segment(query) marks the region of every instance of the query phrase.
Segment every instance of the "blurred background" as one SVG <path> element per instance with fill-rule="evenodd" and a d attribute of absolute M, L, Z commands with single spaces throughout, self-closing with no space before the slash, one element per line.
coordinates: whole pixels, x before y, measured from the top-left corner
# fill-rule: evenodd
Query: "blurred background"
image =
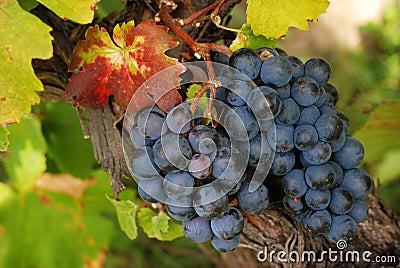
<path fill-rule="evenodd" d="M 105 194 L 111 195 L 108 174 L 102 172 L 94 158 L 90 141 L 84 140 L 81 128 L 74 109 L 70 105 L 59 103 L 41 103 L 32 114 L 25 117 L 19 125 L 10 125 L 10 150 L 0 156 L 0 267 L 185 267 L 189 266 L 216 267 L 220 265 L 220 255 L 206 245 L 195 245 L 183 237 L 170 242 L 162 242 L 147 238 L 139 227 L 139 237 L 133 242 L 120 230 L 112 204 L 105 198 Z M 330 62 L 333 72 L 330 80 L 339 90 L 339 101 L 337 107 L 349 116 L 352 135 L 361 140 L 366 148 L 366 156 L 363 167 L 370 172 L 377 185 L 379 194 L 391 209 L 400 212 L 400 36 L 400 2 L 391 0 L 332 0 L 327 13 L 320 16 L 317 24 L 310 23 L 310 32 L 305 32 L 291 29 L 284 40 L 278 42 L 279 47 L 305 61 L 311 57 L 321 57 Z M 101 0 L 97 12 L 99 19 L 125 6 L 122 0 Z M 231 14 L 230 27 L 240 28 L 245 19 L 245 2 L 235 8 Z M 122 192 L 121 199 L 135 200 L 136 193 L 133 189 Z"/>

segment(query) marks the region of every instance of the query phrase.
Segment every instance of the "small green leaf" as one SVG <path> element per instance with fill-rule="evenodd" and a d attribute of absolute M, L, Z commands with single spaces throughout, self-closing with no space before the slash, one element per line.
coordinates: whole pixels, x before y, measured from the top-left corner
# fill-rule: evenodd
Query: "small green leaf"
<path fill-rule="evenodd" d="M 138 214 L 138 222 L 150 239 L 151 238 L 155 238 L 159 240 L 166 241 L 170 241 L 182 236 L 183 236 L 183 232 L 182 227 L 178 222 L 171 219 L 168 215 L 163 212 L 157 213 L 150 208 L 141 208 Z"/>
<path fill-rule="evenodd" d="M 275 41 L 266 38 L 265 36 L 261 35 L 254 35 L 250 25 L 245 23 L 242 27 L 241 31 L 237 36 L 235 40 L 231 43 L 230 49 L 234 51 L 240 48 L 244 48 L 244 47 L 253 49 L 254 50 L 264 47 L 273 48 L 275 47 Z"/>
<path fill-rule="evenodd" d="M 47 145 L 42 133 L 41 123 L 39 119 L 32 114 L 29 114 L 24 116 L 20 123 L 20 124 L 11 125 L 8 127 L 11 132 L 10 139 L 11 144 L 8 150 L 7 156 L 4 160 L 4 165 L 11 181 L 18 190 L 25 191 L 32 188 L 34 182 L 46 169 L 46 159 L 45 154 L 47 150 Z"/>
<path fill-rule="evenodd" d="M 31 64 L 32 58 L 47 58 L 51 57 L 53 51 L 51 41 L 53 39 L 50 34 L 51 28 L 44 23 L 37 17 L 23 10 L 15 0 L 3 0 L 0 4 L 0 46 L 1 50 L 0 57 L 0 91 L 0 125 L 5 125 L 19 122 L 24 113 L 29 113 L 32 105 L 39 103 L 40 100 L 35 91 L 43 91 L 43 85 L 35 75 Z"/>
<path fill-rule="evenodd" d="M 247 15 L 247 23 L 250 24 L 255 35 L 262 35 L 268 38 L 273 38 L 278 39 L 285 35 L 289 27 L 296 27 L 302 30 L 308 30 L 309 28 L 307 21 L 316 21 L 319 15 L 326 12 L 329 5 L 328 0 L 282 0 L 278 1 L 274 0 L 248 0 L 248 4 L 246 13 Z"/>
<path fill-rule="evenodd" d="M 8 137 L 9 133 L 10 134 L 9 130 L 5 127 L 0 127 L 0 151 L 6 151 L 10 143 Z"/>
<path fill-rule="evenodd" d="M 373 112 L 369 116 L 364 126 L 354 134 L 354 137 L 360 140 L 363 144 L 365 148 L 365 162 L 370 162 L 381 159 L 389 150 L 400 149 L 400 115 L 399 110 L 400 104 L 400 100 L 392 100 L 390 101 L 385 101 L 379 104 Z"/>
<path fill-rule="evenodd" d="M 39 5 L 37 1 L 35 0 L 18 0 L 19 5 L 25 10 L 29 12 L 30 11 L 34 8 L 38 6 Z"/>
<path fill-rule="evenodd" d="M 137 237 L 137 235 L 136 214 L 138 206 L 131 201 L 127 200 L 124 200 L 118 201 L 109 197 L 107 194 L 106 197 L 114 206 L 116 210 L 118 220 L 120 227 L 132 241 L 133 240 Z"/>
<path fill-rule="evenodd" d="M 101 0 L 81 0 L 77 1 L 71 0 L 37 0 L 58 15 L 61 18 L 71 20 L 81 24 L 87 24 L 92 22 L 94 16 L 94 12 L 97 7 L 97 3 Z"/>

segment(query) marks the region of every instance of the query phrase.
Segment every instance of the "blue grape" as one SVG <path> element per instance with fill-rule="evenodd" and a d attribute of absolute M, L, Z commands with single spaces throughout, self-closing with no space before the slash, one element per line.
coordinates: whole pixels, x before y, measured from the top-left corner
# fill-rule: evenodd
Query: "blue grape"
<path fill-rule="evenodd" d="M 167 209 L 169 216 L 179 221 L 183 221 L 194 218 L 196 215 L 196 213 L 193 207 L 184 207 L 171 205 L 167 205 Z"/>
<path fill-rule="evenodd" d="M 189 173 L 185 171 L 179 171 L 177 172 L 168 172 L 165 177 L 163 183 L 163 188 L 165 192 L 171 199 L 176 200 L 181 200 L 188 197 L 192 194 L 195 181 L 194 177 Z"/>
<path fill-rule="evenodd" d="M 307 207 L 303 198 L 292 198 L 286 195 L 285 195 L 283 199 L 283 204 L 286 210 L 293 214 L 297 214 L 296 215 L 304 211 Z"/>
<path fill-rule="evenodd" d="M 188 103 L 182 103 L 179 105 L 174 107 L 167 115 L 165 121 L 169 129 L 173 132 L 177 134 L 181 134 L 186 133 L 190 130 L 191 127 L 193 122 L 192 121 L 194 117 L 193 113 L 190 110 L 190 104 Z"/>
<path fill-rule="evenodd" d="M 345 143 L 341 149 L 333 154 L 333 160 L 334 160 L 345 169 L 349 169 L 354 168 L 361 164 L 363 160 L 364 156 L 364 148 L 362 144 L 356 139 L 352 137 L 348 137 Z"/>
<path fill-rule="evenodd" d="M 342 121 L 337 115 L 331 114 L 322 114 L 317 120 L 314 125 L 318 133 L 320 141 L 321 140 L 327 142 L 338 141 L 344 131 L 344 126 Z"/>
<path fill-rule="evenodd" d="M 286 174 L 291 170 L 292 170 L 295 164 L 295 155 L 292 150 L 287 152 L 276 152 L 274 158 L 271 168 L 271 174 L 274 175 L 281 176 Z"/>
<path fill-rule="evenodd" d="M 218 199 L 203 205 L 195 205 L 194 208 L 196 212 L 200 217 L 211 220 L 218 217 L 227 209 L 228 205 L 228 197 L 225 195 Z M 198 203 L 202 202 L 200 198 L 208 198 L 206 197 L 200 197 Z"/>
<path fill-rule="evenodd" d="M 226 240 L 218 238 L 217 236 L 213 236 L 211 239 L 211 243 L 213 247 L 217 250 L 221 252 L 227 252 L 232 251 L 237 248 L 240 242 L 240 237 L 239 235 L 237 236 Z"/>
<path fill-rule="evenodd" d="M 343 175 L 344 175 L 342 167 L 334 161 L 329 161 L 328 163 L 333 167 L 335 174 L 335 179 L 331 186 L 329 188 L 337 187 L 338 186 L 342 183 L 343 179 Z"/>
<path fill-rule="evenodd" d="M 330 213 L 326 210 L 308 210 L 302 215 L 301 219 L 301 223 L 305 231 L 306 231 L 312 236 L 318 236 L 324 234 L 325 234 L 330 230 L 332 221 Z"/>
<path fill-rule="evenodd" d="M 352 194 L 355 199 L 360 199 L 364 198 L 370 193 L 372 186 L 372 180 L 369 174 L 365 171 L 361 169 L 355 168 L 354 169 L 346 170 L 344 173 L 344 177 L 340 187 L 342 187 L 346 188 L 351 191 Z"/>
<path fill-rule="evenodd" d="M 305 173 L 305 178 L 308 185 L 313 189 L 320 190 L 324 190 L 329 188 L 335 180 L 335 171 L 333 167 L 328 163 L 316 166 L 308 166 Z"/>
<path fill-rule="evenodd" d="M 279 56 L 283 56 L 284 57 L 289 55 L 282 49 L 278 47 L 276 47 L 275 50 L 278 54 Z"/>
<path fill-rule="evenodd" d="M 292 126 L 286 126 L 278 124 L 275 125 L 277 131 L 273 132 L 274 131 L 267 132 L 267 139 L 270 146 L 273 146 L 275 143 L 275 147 L 277 152 L 287 152 L 293 149 L 294 148 L 293 135 L 294 131 L 294 127 Z"/>
<path fill-rule="evenodd" d="M 313 125 L 320 116 L 320 112 L 318 108 L 316 106 L 312 105 L 309 106 L 301 108 L 300 116 L 296 124 L 299 125 L 304 124 L 308 124 Z"/>
<path fill-rule="evenodd" d="M 262 61 L 262 62 L 271 57 L 278 56 L 279 56 L 279 53 L 274 49 L 263 47 L 256 50 L 256 51 L 259 55 Z"/>
<path fill-rule="evenodd" d="M 228 65 L 229 63 L 229 57 L 226 55 L 220 52 L 215 52 L 213 51 L 209 54 L 211 54 L 211 58 L 213 62 L 216 62 L 221 64 Z"/>
<path fill-rule="evenodd" d="M 306 161 L 304 157 L 303 153 L 300 153 L 298 154 L 299 160 L 302 166 L 307 167 L 311 165 L 312 165 L 312 164 Z"/>
<path fill-rule="evenodd" d="M 261 158 L 262 162 L 271 158 L 273 152 L 271 151 L 273 150 L 268 144 L 266 139 L 264 138 L 262 141 L 261 134 L 258 134 L 255 138 L 250 141 L 250 146 L 249 159 L 248 166 L 252 167 L 256 167 Z"/>
<path fill-rule="evenodd" d="M 246 75 L 251 79 L 253 79 L 257 78 L 260 72 L 261 67 L 262 63 L 260 56 L 254 50 L 247 48 L 240 48 L 233 53 L 229 59 L 229 66 L 230 66 L 240 71 Z"/>
<path fill-rule="evenodd" d="M 317 107 L 318 107 L 322 106 L 325 102 L 326 94 L 324 87 L 320 87 L 320 94 L 317 100 L 314 105 Z"/>
<path fill-rule="evenodd" d="M 284 86 L 275 88 L 275 89 L 279 96 L 281 100 L 282 100 L 286 99 L 290 97 L 290 90 L 291 88 L 289 83 L 285 85 Z"/>
<path fill-rule="evenodd" d="M 162 127 L 166 117 L 165 113 L 157 107 L 148 107 L 139 112 L 137 116 L 137 125 L 138 129 L 141 133 L 147 139 L 155 141 L 162 135 Z"/>
<path fill-rule="evenodd" d="M 231 142 L 229 137 L 224 128 L 220 125 L 218 125 L 216 129 L 217 131 L 218 136 L 217 141 L 217 147 L 229 147 L 231 146 Z"/>
<path fill-rule="evenodd" d="M 348 215 L 357 223 L 359 223 L 363 221 L 367 218 L 368 214 L 368 206 L 364 200 L 361 200 L 357 199 L 354 201 L 354 205 L 353 208 L 346 214 Z"/>
<path fill-rule="evenodd" d="M 212 171 L 212 176 L 216 178 L 220 178 L 225 170 L 229 167 L 228 166 L 231 156 L 231 151 L 230 147 L 218 147 L 216 155 L 212 165 L 213 166 Z"/>
<path fill-rule="evenodd" d="M 216 150 L 216 144 L 218 141 L 218 135 L 217 131 L 213 128 L 208 126 L 202 125 L 197 125 L 190 130 L 188 137 L 189 142 L 191 146 L 195 152 L 205 154 L 209 154 Z"/>
<path fill-rule="evenodd" d="M 161 176 L 160 178 L 156 178 L 149 180 L 140 180 L 138 183 L 138 193 L 142 199 L 143 199 L 148 202 L 152 203 L 156 203 L 160 200 L 164 200 L 166 197 L 165 193 L 162 186 L 162 181 Z"/>
<path fill-rule="evenodd" d="M 306 151 L 312 148 L 317 144 L 318 140 L 318 134 L 315 128 L 311 125 L 305 124 L 301 124 L 303 125 L 298 125 L 294 130 L 294 145 L 298 150 L 302 151 Z"/>
<path fill-rule="evenodd" d="M 132 172 L 134 176 L 138 179 L 142 180 L 146 180 L 154 178 L 159 176 L 158 170 L 156 169 L 153 157 L 152 156 L 152 152 L 151 147 L 147 146 L 143 146 L 133 151 L 132 156 Z"/>
<path fill-rule="evenodd" d="M 304 171 L 303 171 L 299 169 L 293 169 L 288 173 L 283 176 L 282 183 L 282 188 L 286 195 L 292 198 L 298 198 L 302 196 L 306 193 L 308 189 L 308 185 L 306 184 L 305 179 Z"/>
<path fill-rule="evenodd" d="M 349 212 L 353 207 L 354 203 L 354 198 L 351 192 L 345 188 L 339 187 L 337 187 L 331 190 L 332 196 L 331 202 L 329 206 L 330 209 L 333 213 L 338 214 L 345 214 Z"/>
<path fill-rule="evenodd" d="M 243 211 L 248 214 L 255 214 L 259 213 L 265 209 L 266 209 L 269 203 L 269 194 L 268 190 L 265 185 L 261 184 L 255 191 L 251 192 L 249 190 L 250 182 L 243 182 L 242 185 L 237 194 L 237 199 L 239 208 Z"/>
<path fill-rule="evenodd" d="M 203 243 L 210 239 L 213 235 L 211 228 L 210 221 L 206 219 L 199 217 L 194 217 L 194 218 L 183 221 L 182 226 L 185 236 L 192 240 L 193 242 L 198 243 Z"/>
<path fill-rule="evenodd" d="M 309 163 L 313 165 L 320 165 L 325 163 L 330 159 L 331 155 L 331 148 L 329 144 L 324 142 L 318 141 L 316 145 L 310 149 L 301 153 L 303 154 L 305 160 Z"/>
<path fill-rule="evenodd" d="M 325 83 L 329 80 L 331 71 L 330 65 L 324 60 L 320 58 L 311 58 L 305 63 L 304 68 L 304 76 L 309 77 L 313 79 L 320 84 L 324 84 Z"/>
<path fill-rule="evenodd" d="M 197 179 L 206 179 L 211 173 L 212 162 L 210 158 L 206 155 L 202 154 L 194 154 L 188 166 L 188 170 L 193 177 Z"/>
<path fill-rule="evenodd" d="M 332 141 L 328 143 L 330 144 L 332 153 L 334 153 L 340 150 L 344 145 L 347 139 L 346 131 L 345 133 L 344 131 L 337 141 Z"/>
<path fill-rule="evenodd" d="M 246 104 L 246 101 L 249 95 L 252 90 L 252 87 L 250 83 L 246 81 L 240 80 L 231 80 L 233 81 L 229 82 L 227 86 L 226 97 L 228 103 L 233 106 L 242 106 Z"/>
<path fill-rule="evenodd" d="M 247 104 L 258 119 L 271 119 L 275 117 L 280 113 L 282 105 L 281 99 L 278 94 L 276 90 L 270 87 L 266 86 L 260 86 L 252 90 L 247 99 Z M 263 95 L 265 99 L 261 99 Z"/>
<path fill-rule="evenodd" d="M 328 103 L 324 103 L 324 104 L 317 108 L 319 109 L 321 115 L 326 114 L 330 114 L 337 115 L 337 112 L 335 108 L 332 104 Z"/>
<path fill-rule="evenodd" d="M 345 134 L 349 135 L 349 126 L 350 128 L 349 123 L 350 125 L 349 118 L 341 111 L 336 111 L 336 115 L 342 120 L 344 126 L 344 130 Z"/>
<path fill-rule="evenodd" d="M 214 235 L 221 239 L 228 240 L 226 239 L 231 239 L 239 235 L 243 229 L 244 224 L 244 220 L 242 215 L 239 210 L 233 207 L 229 207 L 226 211 L 217 218 L 211 220 L 211 228 Z"/>
<path fill-rule="evenodd" d="M 335 106 L 338 100 L 338 92 L 336 88 L 331 84 L 329 83 L 327 83 L 321 86 L 324 88 L 326 95 L 325 99 L 325 103 L 328 103 L 334 106 Z"/>
<path fill-rule="evenodd" d="M 289 98 L 282 100 L 282 106 L 281 111 L 277 117 L 280 123 L 284 125 L 294 125 L 298 120 L 300 116 L 300 108 L 292 98 Z"/>
<path fill-rule="evenodd" d="M 321 190 L 317 190 L 309 188 L 305 195 L 305 201 L 308 207 L 314 210 L 322 210 L 326 208 L 327 208 L 331 201 L 331 193 L 329 189 Z"/>
<path fill-rule="evenodd" d="M 291 64 L 289 60 L 282 56 L 274 56 L 276 57 L 271 57 L 265 60 L 262 65 L 260 73 L 261 78 L 263 82 L 267 85 L 272 85 L 276 87 L 281 87 L 288 83 L 292 77 L 292 69 Z"/>
<path fill-rule="evenodd" d="M 299 78 L 304 76 L 304 63 L 298 58 L 294 56 L 286 56 L 286 60 L 287 58 L 290 62 L 292 67 L 292 77 L 291 81 L 292 83 Z"/>
<path fill-rule="evenodd" d="M 252 113 L 248 110 L 246 106 L 239 106 L 241 107 L 236 107 L 229 111 L 224 120 L 224 125 L 228 133 L 232 139 L 239 141 L 247 141 L 252 139 L 258 134 L 259 130 L 258 122 Z"/>
<path fill-rule="evenodd" d="M 355 238 L 357 234 L 357 225 L 356 223 L 350 216 L 346 215 L 332 215 L 332 223 L 328 233 L 328 237 L 332 242 L 336 243 L 340 240 L 349 241 Z"/>
<path fill-rule="evenodd" d="M 302 106 L 306 106 L 313 105 L 318 99 L 320 95 L 320 89 L 316 81 L 308 77 L 302 77 L 298 79 L 292 84 L 291 91 L 291 95 L 294 100 L 300 105 Z"/>
<path fill-rule="evenodd" d="M 130 138 L 132 142 L 135 147 L 150 146 L 154 145 L 155 141 L 145 137 L 139 130 L 137 126 L 135 125 L 133 125 L 130 132 Z"/>

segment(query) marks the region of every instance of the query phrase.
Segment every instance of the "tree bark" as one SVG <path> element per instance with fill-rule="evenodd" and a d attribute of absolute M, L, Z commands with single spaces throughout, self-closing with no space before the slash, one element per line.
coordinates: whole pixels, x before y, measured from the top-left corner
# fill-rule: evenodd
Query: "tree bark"
<path fill-rule="evenodd" d="M 294 218 L 285 211 L 281 202 L 278 200 L 271 203 L 267 210 L 257 216 L 247 219 L 241 239 L 241 245 L 235 252 L 222 255 L 221 259 L 226 267 L 258 267 L 262 266 L 271 267 L 378 267 L 377 263 L 345 263 L 341 262 L 283 263 L 276 259 L 262 263 L 257 260 L 257 254 L 267 246 L 269 252 L 283 250 L 287 252 L 296 251 L 300 254 L 305 250 L 312 250 L 318 252 L 329 249 L 336 250 L 336 245 L 331 243 L 325 238 L 309 238 L 296 224 Z M 79 25 L 59 18 L 43 6 L 39 4 L 32 12 L 53 28 L 52 33 L 53 37 L 54 57 L 49 60 L 33 60 L 32 64 L 36 74 L 44 84 L 45 91 L 39 93 L 43 101 L 50 101 L 65 102 L 73 104 L 73 99 L 65 96 L 64 91 L 70 75 L 67 70 L 68 61 L 77 42 L 84 38 L 84 33 L 89 25 Z M 131 176 L 125 162 L 122 150 L 121 126 L 124 111 L 110 99 L 109 103 L 102 109 L 98 110 L 87 110 L 87 117 L 78 111 L 85 135 L 91 138 L 94 149 L 94 155 L 104 169 L 110 173 L 110 179 L 113 191 L 117 195 L 124 187 L 123 180 L 130 180 Z M 347 250 L 370 251 L 375 255 L 391 255 L 400 257 L 400 235 L 399 216 L 390 211 L 379 198 L 375 188 L 368 198 L 370 210 L 368 219 L 358 225 L 358 238 L 349 243 Z M 154 18 L 156 7 L 142 1 L 128 1 L 127 6 L 122 12 L 112 14 L 99 23 L 111 33 L 114 26 L 119 23 L 134 19 L 136 24 L 145 19 Z M 223 37 L 223 32 L 219 30 L 211 23 L 207 23 L 201 28 L 188 26 L 184 29 L 194 38 L 199 41 L 213 41 Z M 172 56 L 187 60 L 187 56 L 192 54 L 185 45 L 181 44 L 178 48 L 168 52 Z M 177 10 L 173 12 L 174 17 L 184 18 L 191 14 L 181 1 Z M 212 0 L 192 1 L 196 11 L 214 2 Z M 240 0 L 230 0 L 221 11 L 223 16 Z"/>

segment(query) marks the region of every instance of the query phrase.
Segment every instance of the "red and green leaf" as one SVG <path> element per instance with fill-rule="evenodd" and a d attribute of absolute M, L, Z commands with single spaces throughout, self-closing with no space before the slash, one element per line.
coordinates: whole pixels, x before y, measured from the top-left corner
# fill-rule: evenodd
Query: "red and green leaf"
<path fill-rule="evenodd" d="M 169 35 L 166 27 L 158 25 L 152 20 L 145 20 L 135 27 L 133 21 L 119 25 L 114 28 L 112 41 L 106 29 L 98 26 L 88 28 L 85 40 L 79 42 L 74 50 L 69 67 L 70 72 L 82 68 L 80 72 L 72 76 L 66 90 L 67 95 L 76 97 L 76 105 L 86 108 L 96 109 L 104 107 L 110 95 L 114 95 L 116 101 L 126 109 L 133 95 L 146 80 L 155 74 L 169 67 L 177 66 L 179 68 L 173 68 L 173 73 L 168 78 L 170 89 L 180 80 L 179 76 L 185 69 L 176 59 L 166 56 L 164 52 L 175 47 L 180 43 L 173 36 Z M 167 110 L 183 100 L 176 90 L 165 92 L 165 84 L 163 90 L 153 87 L 146 89 L 147 93 L 140 96 L 140 103 L 148 104 L 157 102 L 161 109 Z"/>

